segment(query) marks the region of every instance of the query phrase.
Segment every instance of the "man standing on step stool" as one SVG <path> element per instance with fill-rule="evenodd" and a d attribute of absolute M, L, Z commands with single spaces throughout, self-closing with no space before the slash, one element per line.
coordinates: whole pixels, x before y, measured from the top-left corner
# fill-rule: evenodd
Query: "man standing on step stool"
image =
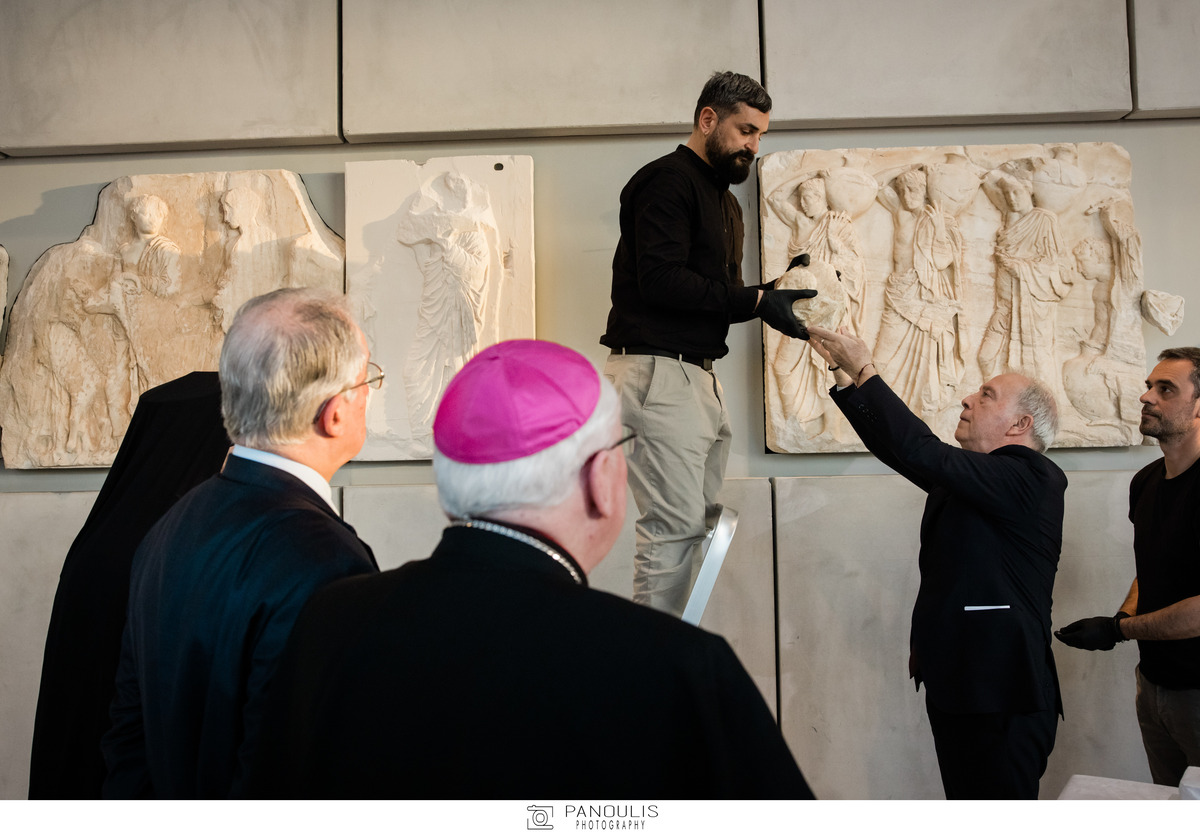
<path fill-rule="evenodd" d="M 728 186 L 746 181 L 769 119 L 772 99 L 755 79 L 726 71 L 712 75 L 697 101 L 692 132 L 685 145 L 639 169 L 621 192 L 620 238 L 613 261 L 612 306 L 601 343 L 612 350 L 604 371 L 621 396 L 624 424 L 640 438 L 629 459 L 629 482 L 639 511 L 633 601 L 678 615 L 684 611 L 691 582 L 693 556 L 721 511 L 715 500 L 723 482 L 732 430 L 712 361 L 726 355 L 729 324 L 757 318 L 790 337 L 808 338 L 803 324 L 791 313 L 794 300 L 815 296 L 814 290 L 774 290 L 774 282 L 746 287 L 742 279 L 743 222 L 741 208 Z"/>

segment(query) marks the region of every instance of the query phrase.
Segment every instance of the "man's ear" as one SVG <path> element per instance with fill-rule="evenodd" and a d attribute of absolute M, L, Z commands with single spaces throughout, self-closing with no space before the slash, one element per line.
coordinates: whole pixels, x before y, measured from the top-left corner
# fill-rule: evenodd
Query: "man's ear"
<path fill-rule="evenodd" d="M 347 404 L 345 395 L 347 391 L 335 396 L 325 405 L 314 427 L 317 434 L 326 437 L 338 437 L 346 431 L 347 419 Z"/>
<path fill-rule="evenodd" d="M 1032 434 L 1032 417 L 1027 414 L 1020 416 L 1007 433 L 1010 436 L 1020 436 L 1028 433 Z"/>
<path fill-rule="evenodd" d="M 712 107 L 705 106 L 701 111 L 698 118 L 698 124 L 702 133 L 706 136 L 712 132 L 720 121 L 720 117 Z"/>
<path fill-rule="evenodd" d="M 620 452 L 614 449 L 600 452 L 585 469 L 585 481 L 584 485 L 588 512 L 594 517 L 605 518 L 611 517 L 619 511 L 620 505 L 619 501 L 626 488 L 625 468 L 621 466 Z"/>

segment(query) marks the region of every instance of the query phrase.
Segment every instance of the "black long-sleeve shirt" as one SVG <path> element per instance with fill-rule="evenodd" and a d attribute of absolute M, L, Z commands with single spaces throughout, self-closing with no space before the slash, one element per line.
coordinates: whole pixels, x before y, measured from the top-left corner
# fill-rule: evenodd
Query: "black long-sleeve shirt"
<path fill-rule="evenodd" d="M 741 208 L 724 179 L 693 151 L 681 144 L 675 151 L 644 166 L 630 180 L 621 193 L 620 223 L 621 235 L 613 261 L 612 306 L 601 344 L 613 348 L 647 345 L 693 356 L 715 359 L 728 354 L 726 342 L 729 324 L 752 319 L 758 296 L 757 289 L 743 286 L 741 267 L 744 229 Z"/>

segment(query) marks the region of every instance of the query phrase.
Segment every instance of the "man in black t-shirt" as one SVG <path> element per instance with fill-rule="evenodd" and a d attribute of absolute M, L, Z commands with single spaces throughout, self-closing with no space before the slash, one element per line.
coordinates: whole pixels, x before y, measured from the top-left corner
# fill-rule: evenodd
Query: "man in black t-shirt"
<path fill-rule="evenodd" d="M 1164 455 L 1135 474 L 1131 484 L 1129 517 L 1134 526 L 1135 576 L 1127 598 L 1116 615 L 1081 619 L 1055 633 L 1061 641 L 1075 648 L 1109 650 L 1119 641 L 1137 639 L 1139 646 L 1136 710 L 1154 783 L 1177 786 L 1188 766 L 1200 766 L 1200 512 L 1200 356 L 1200 347 L 1166 349 L 1146 381 L 1140 428 L 1143 435 L 1157 439 Z"/>

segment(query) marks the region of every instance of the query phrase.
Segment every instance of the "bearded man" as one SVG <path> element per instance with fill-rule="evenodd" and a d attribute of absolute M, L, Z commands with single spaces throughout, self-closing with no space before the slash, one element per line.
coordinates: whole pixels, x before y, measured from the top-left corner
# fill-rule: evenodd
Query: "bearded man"
<path fill-rule="evenodd" d="M 680 616 L 690 591 L 693 555 L 721 511 L 715 500 L 723 481 L 732 430 L 712 361 L 726 355 L 729 324 L 758 318 L 791 338 L 808 338 L 791 309 L 795 300 L 816 295 L 812 290 L 774 290 L 774 283 L 746 287 L 742 279 L 743 224 L 741 207 L 728 186 L 746 181 L 769 119 L 771 98 L 757 81 L 734 72 L 714 73 L 701 92 L 694 113 L 693 130 L 685 145 L 639 169 L 621 192 L 620 236 L 613 262 L 612 307 L 601 343 L 612 350 L 604 371 L 620 393 L 625 425 L 642 439 L 629 461 L 630 484 L 639 511 L 633 600 Z"/>

